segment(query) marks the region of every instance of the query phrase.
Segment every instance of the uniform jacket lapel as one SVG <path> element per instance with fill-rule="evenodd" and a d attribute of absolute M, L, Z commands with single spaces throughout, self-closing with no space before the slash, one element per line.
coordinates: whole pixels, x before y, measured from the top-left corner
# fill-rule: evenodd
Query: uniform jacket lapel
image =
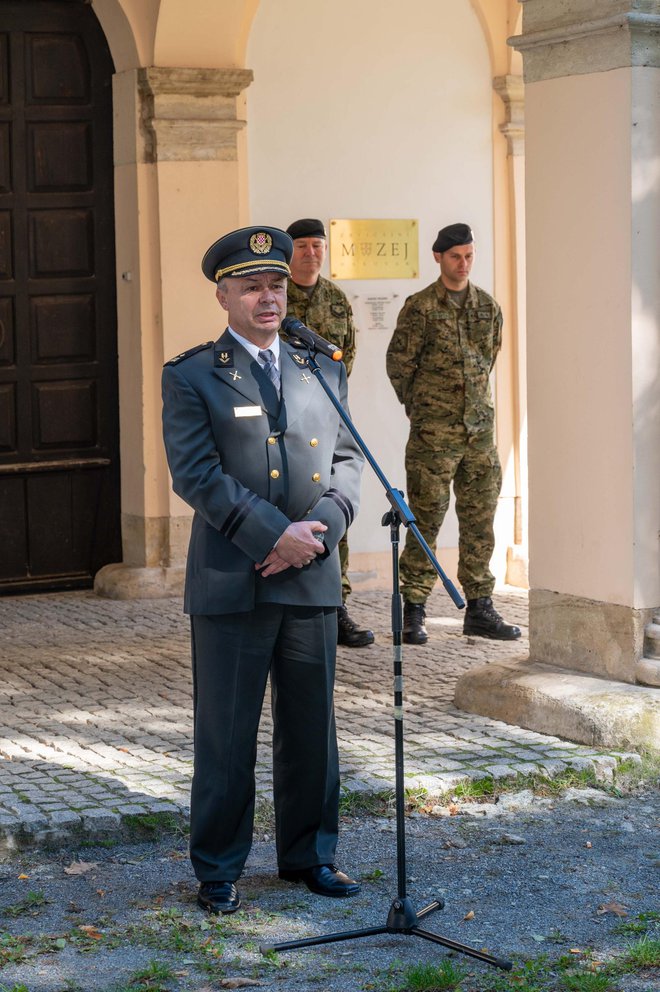
<path fill-rule="evenodd" d="M 306 409 L 320 387 L 314 375 L 307 365 L 305 353 L 296 349 L 282 341 L 280 353 L 281 361 L 282 389 L 283 403 L 281 416 L 286 415 L 286 422 L 289 426 L 303 416 Z"/>
<path fill-rule="evenodd" d="M 280 402 L 273 384 L 259 365 L 227 329 L 214 345 L 214 365 L 213 372 L 220 381 L 236 393 L 236 404 L 239 405 L 247 400 L 252 405 L 259 406 L 272 416 L 279 415 Z"/>

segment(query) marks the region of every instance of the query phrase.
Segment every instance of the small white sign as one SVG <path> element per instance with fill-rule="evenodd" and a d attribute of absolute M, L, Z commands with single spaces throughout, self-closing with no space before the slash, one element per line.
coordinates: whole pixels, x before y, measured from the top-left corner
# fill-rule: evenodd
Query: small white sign
<path fill-rule="evenodd" d="M 371 294 L 367 295 L 355 295 L 353 309 L 359 311 L 356 315 L 356 322 L 359 329 L 365 331 L 369 330 L 376 331 L 383 330 L 392 331 L 396 323 L 399 308 L 398 304 L 399 298 L 398 294 Z"/>

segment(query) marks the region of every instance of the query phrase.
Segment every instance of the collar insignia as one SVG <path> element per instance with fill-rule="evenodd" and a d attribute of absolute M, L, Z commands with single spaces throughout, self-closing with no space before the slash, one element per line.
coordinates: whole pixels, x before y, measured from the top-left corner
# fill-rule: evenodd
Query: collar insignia
<path fill-rule="evenodd" d="M 311 376 L 310 376 L 305 372 L 300 376 L 300 381 L 307 383 L 311 382 L 312 381 Z"/>
<path fill-rule="evenodd" d="M 233 356 L 233 349 L 229 349 L 225 350 L 216 350 L 215 355 L 215 367 L 222 367 L 226 368 L 233 367 L 234 363 Z"/>
<path fill-rule="evenodd" d="M 239 374 L 237 370 L 233 369 L 230 373 L 231 376 L 234 382 L 235 382 L 242 379 L 241 375 Z"/>
<path fill-rule="evenodd" d="M 301 366 L 307 367 L 308 363 L 307 358 L 297 353 L 293 353 L 291 356 L 294 361 Z"/>

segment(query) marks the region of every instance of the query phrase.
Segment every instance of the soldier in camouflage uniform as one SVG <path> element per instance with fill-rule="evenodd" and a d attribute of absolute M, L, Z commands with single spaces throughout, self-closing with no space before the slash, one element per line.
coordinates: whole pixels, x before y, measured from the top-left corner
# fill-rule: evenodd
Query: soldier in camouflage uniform
<path fill-rule="evenodd" d="M 459 527 L 458 578 L 468 603 L 463 625 L 466 634 L 506 640 L 519 638 L 520 628 L 506 623 L 493 607 L 491 596 L 496 581 L 488 566 L 494 549 L 494 517 L 502 480 L 501 468 L 494 442 L 494 408 L 489 378 L 501 345 L 502 315 L 496 300 L 468 281 L 474 255 L 473 236 L 468 224 L 454 224 L 441 230 L 433 246 L 434 257 L 441 267 L 439 280 L 406 300 L 387 352 L 387 374 L 410 420 L 410 433 L 406 451 L 407 497 L 420 531 L 432 548 L 446 512 L 453 483 Z M 404 609 L 403 641 L 419 645 L 426 642 L 425 604 L 438 575 L 413 535 L 408 532 L 400 563 Z"/>
<path fill-rule="evenodd" d="M 291 275 L 288 285 L 288 302 L 287 315 L 294 317 L 342 350 L 347 373 L 351 373 L 356 351 L 356 329 L 350 304 L 343 290 L 319 274 L 327 253 L 327 238 L 324 226 L 320 220 L 308 218 L 295 221 L 286 229 L 294 244 L 294 252 L 290 263 Z M 342 606 L 338 611 L 338 643 L 353 647 L 362 647 L 375 642 L 372 630 L 359 628 L 348 615 L 346 601 L 351 591 L 348 569 L 349 554 L 347 538 L 345 534 L 339 545 L 342 581 Z"/>

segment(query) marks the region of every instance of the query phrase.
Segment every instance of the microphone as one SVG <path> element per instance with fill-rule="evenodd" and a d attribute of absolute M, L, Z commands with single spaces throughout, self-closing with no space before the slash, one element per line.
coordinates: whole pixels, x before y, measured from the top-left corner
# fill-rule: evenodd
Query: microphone
<path fill-rule="evenodd" d="M 281 324 L 281 329 L 286 337 L 330 358 L 335 361 L 342 361 L 343 351 L 307 327 L 299 320 L 293 317 L 285 317 Z"/>

